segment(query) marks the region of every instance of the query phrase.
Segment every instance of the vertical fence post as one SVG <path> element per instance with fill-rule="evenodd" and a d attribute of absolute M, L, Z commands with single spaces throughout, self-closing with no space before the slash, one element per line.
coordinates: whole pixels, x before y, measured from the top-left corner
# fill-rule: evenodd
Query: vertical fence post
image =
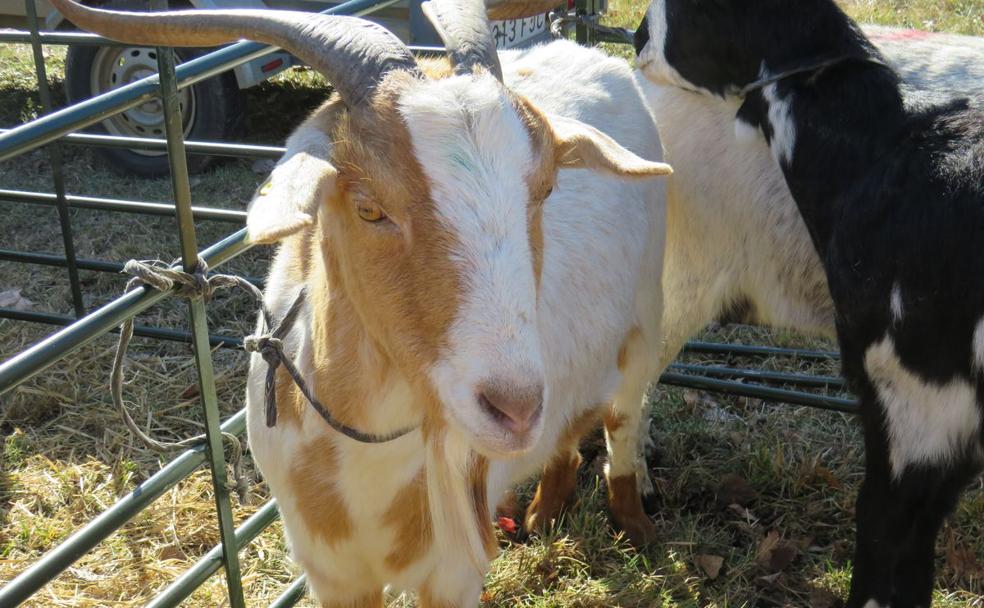
<path fill-rule="evenodd" d="M 80 318 L 86 314 L 82 298 L 69 212 L 66 200 L 61 151 L 59 145 L 53 143 L 48 146 L 48 151 L 56 199 L 56 205 L 59 217 L 73 306 L 76 318 Z M 40 41 L 37 10 L 35 0 L 25 0 L 26 9 L 30 30 L 32 47 L 38 85 L 38 90 L 43 112 L 47 114 L 53 111 L 51 93 L 48 85 L 42 45 Z"/>
<path fill-rule="evenodd" d="M 192 298 L 189 302 L 189 310 L 200 393 L 206 421 L 207 446 L 218 518 L 229 599 L 232 608 L 245 608 L 228 484 L 222 437 L 204 301 Z M 190 186 L 183 137 L 183 127 L 176 83 L 174 53 L 171 48 L 157 48 L 167 145 L 180 239 L 183 267 L 190 272 L 198 265 L 196 236 L 191 203 Z"/>
<path fill-rule="evenodd" d="M 588 27 L 582 22 L 579 19 L 575 24 L 575 41 L 580 45 L 588 45 L 590 40 L 591 33 Z M 589 7 L 588 0 L 575 0 L 575 15 L 586 15 Z"/>

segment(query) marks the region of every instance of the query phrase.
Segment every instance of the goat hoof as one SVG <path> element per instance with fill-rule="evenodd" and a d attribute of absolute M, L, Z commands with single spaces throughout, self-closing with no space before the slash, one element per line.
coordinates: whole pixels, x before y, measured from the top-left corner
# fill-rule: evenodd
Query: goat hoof
<path fill-rule="evenodd" d="M 524 526 L 527 531 L 541 533 L 548 531 L 557 521 L 568 505 L 567 499 L 561 499 L 554 495 L 542 493 L 539 488 L 536 495 L 528 506 L 525 517 Z"/>
<path fill-rule="evenodd" d="M 632 545 L 637 548 L 643 548 L 655 542 L 658 535 L 658 530 L 646 514 L 640 511 L 640 513 L 628 518 L 617 516 L 613 517 L 616 527 L 623 532 L 625 536 Z"/>
<path fill-rule="evenodd" d="M 528 506 L 524 522 L 526 528 L 530 533 L 535 531 L 542 532 L 548 530 L 558 519 L 564 510 L 571 506 L 576 487 L 577 470 L 583 460 L 578 451 L 566 456 L 557 457 L 544 469 L 544 473 L 539 483 L 534 497 Z"/>
<path fill-rule="evenodd" d="M 660 507 L 658 498 L 655 492 L 651 492 L 649 493 L 643 493 L 641 496 L 643 509 L 646 514 L 650 516 L 655 515 L 660 512 Z"/>

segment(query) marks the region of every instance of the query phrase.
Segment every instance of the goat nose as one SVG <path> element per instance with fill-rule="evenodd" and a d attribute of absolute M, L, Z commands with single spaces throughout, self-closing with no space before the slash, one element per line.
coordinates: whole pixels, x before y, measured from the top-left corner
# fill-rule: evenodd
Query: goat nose
<path fill-rule="evenodd" d="M 501 425 L 515 435 L 525 435 L 537 421 L 542 410 L 543 396 L 543 386 L 539 384 L 523 387 L 504 385 L 496 383 L 488 383 L 481 386 L 478 393 L 478 400 L 483 409 Z"/>

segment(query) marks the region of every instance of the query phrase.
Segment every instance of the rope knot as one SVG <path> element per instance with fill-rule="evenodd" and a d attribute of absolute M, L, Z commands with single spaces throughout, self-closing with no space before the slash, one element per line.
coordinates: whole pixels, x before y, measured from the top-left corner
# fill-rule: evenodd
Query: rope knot
<path fill-rule="evenodd" d="M 213 285 L 213 280 L 208 275 L 208 265 L 202 258 L 198 258 L 193 272 L 189 273 L 175 267 L 159 261 L 147 261 L 129 260 L 124 266 L 123 272 L 133 277 L 127 285 L 126 291 L 130 291 L 140 285 L 147 285 L 159 291 L 166 291 L 174 289 L 177 295 L 190 299 L 201 298 L 207 301 L 211 299 L 217 285 Z"/>
<path fill-rule="evenodd" d="M 281 339 L 270 335 L 253 335 L 244 338 L 243 346 L 245 351 L 260 354 L 266 363 L 271 367 L 278 367 L 281 363 L 284 350 L 284 346 Z"/>

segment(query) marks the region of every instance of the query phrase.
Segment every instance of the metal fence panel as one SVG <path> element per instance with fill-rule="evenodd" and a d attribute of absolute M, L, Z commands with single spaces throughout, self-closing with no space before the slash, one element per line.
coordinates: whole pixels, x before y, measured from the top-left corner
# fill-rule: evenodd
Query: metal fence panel
<path fill-rule="evenodd" d="M 119 271 L 119 262 L 76 259 L 68 209 L 74 208 L 175 217 L 180 238 L 181 268 L 193 272 L 200 259 L 212 269 L 249 249 L 243 228 L 198 253 L 194 222 L 201 219 L 243 224 L 246 212 L 193 206 L 185 153 L 278 159 L 284 148 L 253 145 L 183 141 L 177 90 L 276 50 L 250 41 L 233 44 L 176 67 L 171 49 L 158 49 L 159 73 L 69 107 L 53 112 L 41 49 L 42 44 L 116 44 L 89 33 L 39 32 L 34 0 L 26 0 L 31 32 L 0 32 L 0 42 L 28 42 L 32 44 L 44 116 L 10 130 L 0 130 L 0 162 L 58 140 L 62 144 L 167 150 L 170 159 L 174 204 L 110 199 L 66 194 L 58 146 L 50 147 L 54 193 L 0 190 L 0 201 L 57 207 L 65 255 L 0 250 L 0 260 L 66 267 L 76 318 L 58 314 L 0 309 L 0 317 L 68 326 L 0 364 L 0 394 L 15 388 L 91 341 L 170 295 L 143 286 L 84 316 L 77 270 Z M 206 428 L 206 442 L 177 456 L 144 482 L 0 589 L 0 607 L 20 604 L 206 461 L 210 466 L 221 542 L 153 600 L 151 607 L 176 606 L 223 566 L 231 607 L 245 607 L 237 554 L 277 517 L 276 504 L 270 500 L 236 530 L 233 525 L 221 433 L 241 434 L 245 429 L 244 410 L 220 424 L 210 346 L 241 346 L 241 338 L 209 335 L 204 302 L 191 299 L 187 307 L 192 332 L 157 327 L 137 327 L 135 334 L 192 343 Z M 681 364 L 676 364 L 661 377 L 662 383 L 811 406 L 842 412 L 855 412 L 856 404 L 848 399 L 737 381 L 746 379 L 785 385 L 842 390 L 845 386 L 840 378 Z M 166 139 L 147 140 L 72 132 L 142 103 L 160 94 L 165 108 Z M 836 360 L 838 353 L 768 347 L 689 342 L 688 352 L 758 357 L 789 356 L 812 360 Z M 350 0 L 323 13 L 361 15 L 395 4 L 398 0 Z M 291 606 L 303 596 L 306 583 L 303 575 L 294 580 L 271 606 Z M 582 9 L 597 0 L 577 0 Z M 431 53 L 441 49 L 421 48 L 415 50 Z M 588 32 L 577 30 L 579 39 Z"/>

